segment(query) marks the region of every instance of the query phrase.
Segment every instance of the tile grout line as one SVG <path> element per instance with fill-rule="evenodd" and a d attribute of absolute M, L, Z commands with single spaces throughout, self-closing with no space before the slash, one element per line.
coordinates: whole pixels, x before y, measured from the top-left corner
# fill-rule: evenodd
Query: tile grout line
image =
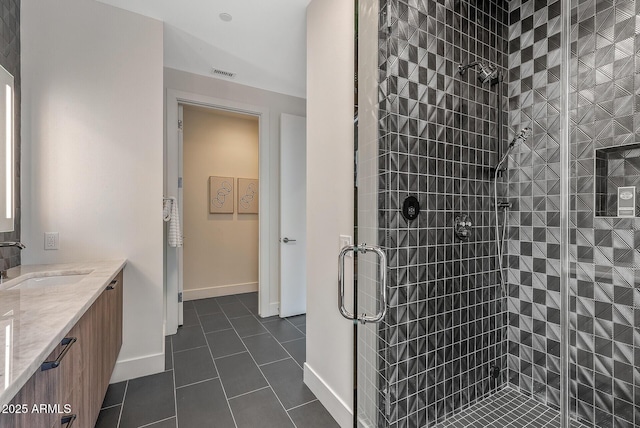
<path fill-rule="evenodd" d="M 295 423 L 287 411 L 285 407 L 273 388 L 259 365 L 258 365 L 253 356 L 247 349 L 247 352 L 252 360 L 253 360 L 266 382 L 268 386 L 269 387 L 276 398 L 289 419 L 292 423 L 294 427 L 297 427 Z M 244 346 L 244 341 L 243 344 Z"/>
<path fill-rule="evenodd" d="M 260 367 L 251 353 L 246 346 L 244 342 L 241 337 L 241 341 L 247 352 L 250 357 L 258 369 L 265 380 L 268 386 L 279 403 L 287 416 L 291 422 L 294 428 L 297 428 L 297 426 L 289 413 L 276 393 L 271 384 Z M 280 343 L 276 337 L 267 329 L 265 328 L 272 336 L 278 343 Z M 243 306 L 247 307 L 241 302 Z M 237 330 L 236 333 L 237 335 Z"/>
<path fill-rule="evenodd" d="M 176 390 L 200 384 L 206 382 L 218 379 L 220 379 L 219 376 L 214 377 L 200 380 L 189 384 L 178 386 L 175 387 Z"/>
<path fill-rule="evenodd" d="M 174 355 L 173 342 L 172 338 L 170 339 L 171 355 L 172 378 L 173 384 L 174 406 L 174 411 L 176 423 L 176 428 L 178 428 L 179 427 L 177 407 L 177 401 L 176 384 L 175 377 L 176 379 L 175 360 Z M 197 316 L 197 311 L 196 314 Z"/>
<path fill-rule="evenodd" d="M 284 346 L 283 347 L 284 343 L 289 343 L 297 340 L 301 340 L 304 339 L 306 344 L 306 333 L 304 333 L 300 332 L 304 335 L 303 336 L 302 338 L 294 339 L 286 341 L 281 341 L 271 333 L 272 332 L 265 327 L 266 333 L 270 335 L 281 347 L 298 366 L 299 367 L 304 370 L 304 366 L 303 368 L 298 362 L 291 354 L 288 349 Z M 265 323 L 261 322 L 259 317 L 252 313 L 252 314 L 257 320 L 259 322 L 264 326 Z M 294 325 L 286 318 L 284 319 L 292 325 Z M 278 319 L 271 321 L 269 322 L 276 322 L 277 320 Z M 243 303 L 242 303 L 243 305 L 245 304 Z M 299 328 L 298 331 L 300 331 Z M 260 333 L 263 334 L 265 333 Z M 264 363 L 267 364 L 269 363 Z"/>
<path fill-rule="evenodd" d="M 235 427 L 237 428 L 237 423 L 229 402 L 229 398 L 223 383 L 214 357 L 207 337 L 201 322 L 197 309 L 196 310 L 196 314 L 198 318 L 199 324 L 204 336 L 206 342 L 209 349 L 209 352 L 213 362 L 215 370 L 218 375 L 219 380 L 225 399 L 228 408 L 233 422 Z M 216 300 L 216 303 L 220 309 L 222 314 L 227 320 L 231 324 L 229 319 L 220 306 Z"/>
<path fill-rule="evenodd" d="M 137 428 L 146 428 L 161 422 L 167 421 L 173 418 L 175 418 L 177 422 L 177 416 L 173 416 L 175 417 L 169 417 L 158 421 L 152 422 L 151 423 L 138 426 Z"/>
<path fill-rule="evenodd" d="M 128 388 L 128 384 L 129 382 L 127 379 L 125 386 L 125 390 L 123 396 L 120 410 L 118 418 L 118 421 L 116 426 L 119 427 L 120 425 L 123 411 L 126 397 Z"/>
<path fill-rule="evenodd" d="M 111 409 L 115 407 L 120 406 L 123 404 L 121 403 L 116 403 L 118 404 L 109 405 L 111 406 L 101 407 L 100 411 L 105 410 Z"/>
<path fill-rule="evenodd" d="M 199 349 L 207 347 L 207 345 L 202 345 L 204 346 L 198 346 L 191 348 L 184 349 L 177 351 L 174 352 L 176 353 L 181 353 L 194 350 L 197 349 Z M 173 363 L 173 354 L 172 356 L 172 365 Z M 172 354 L 174 353 L 172 350 Z"/>
<path fill-rule="evenodd" d="M 295 406 L 287 410 L 287 412 L 289 412 L 291 411 L 307 405 L 320 400 L 317 399 L 317 398 L 313 400 L 311 400 L 309 401 Z"/>
<path fill-rule="evenodd" d="M 241 352 L 236 352 L 231 354 L 218 356 L 219 357 L 214 357 L 214 359 L 219 359 L 231 357 L 244 353 L 248 351 L 239 351 Z M 242 338 L 238 336 L 238 337 L 242 342 Z M 237 335 L 237 333 L 234 329 L 234 333 L 236 333 Z"/>
<path fill-rule="evenodd" d="M 280 342 L 279 340 L 279 343 L 284 344 L 284 343 L 288 343 L 301 340 L 303 339 L 306 340 L 306 335 L 303 336 L 303 337 L 295 339 L 288 340 Z M 300 331 L 299 329 L 298 331 Z"/>
<path fill-rule="evenodd" d="M 267 389 L 271 389 L 270 385 L 268 385 L 263 387 L 255 389 L 256 390 L 249 391 L 239 394 L 235 396 L 230 397 L 229 400 L 233 400 L 237 398 L 245 396 L 259 391 Z"/>
<path fill-rule="evenodd" d="M 286 342 L 281 342 L 274 336 L 269 332 L 274 339 L 282 348 L 296 364 L 304 370 L 304 368 L 300 366 L 300 365 L 297 361 L 291 354 L 288 349 L 282 344 Z M 306 336 L 305 338 L 305 342 L 306 340 Z"/>
<path fill-rule="evenodd" d="M 268 330 L 265 329 L 265 332 L 257 333 L 258 334 L 253 334 L 245 336 L 240 336 L 238 332 L 236 330 L 236 332 L 241 339 L 249 338 L 258 336 L 268 334 L 270 334 Z M 264 328 L 262 324 L 261 326 Z"/>
<path fill-rule="evenodd" d="M 302 334 L 303 334 L 306 339 L 306 332 L 304 332 L 296 325 L 291 322 L 288 317 L 284 319 Z M 305 320 L 305 324 L 306 326 L 306 322 Z M 306 314 L 305 315 L 306 317 Z"/>
<path fill-rule="evenodd" d="M 268 365 L 273 364 L 291 359 L 295 362 L 291 356 L 287 357 L 272 361 L 260 364 L 257 366 L 262 367 Z"/>
<path fill-rule="evenodd" d="M 304 370 L 297 361 L 286 348 L 283 344 L 284 343 L 291 342 L 289 341 L 285 342 L 281 342 L 278 338 L 273 335 L 270 330 L 269 330 L 263 325 L 267 323 L 265 323 L 261 322 L 259 316 L 252 313 L 250 314 L 254 316 L 254 317 L 263 327 L 266 331 L 266 333 L 259 333 L 262 334 L 269 334 L 281 347 L 294 362 L 300 367 Z M 306 342 L 306 335 L 299 339 L 293 339 L 296 340 L 305 339 Z M 246 344 L 245 346 L 242 336 L 240 338 L 242 342 L 246 349 Z M 250 356 L 251 356 L 253 360 L 253 357 L 247 347 L 247 352 L 249 352 Z M 275 322 L 278 320 L 274 320 L 270 322 Z M 244 305 L 243 301 L 241 303 Z M 250 311 L 249 307 L 247 309 Z M 249 337 L 253 337 L 251 336 L 246 336 Z M 235 329 L 235 327 L 231 326 Z M 268 364 L 270 363 L 266 363 L 264 364 Z M 238 336 L 240 336 L 239 333 Z M 257 366 L 260 367 L 260 365 Z M 253 335 L 256 336 L 258 335 Z M 255 358 L 254 361 L 255 363 Z M 274 393 L 275 395 L 275 390 Z"/>

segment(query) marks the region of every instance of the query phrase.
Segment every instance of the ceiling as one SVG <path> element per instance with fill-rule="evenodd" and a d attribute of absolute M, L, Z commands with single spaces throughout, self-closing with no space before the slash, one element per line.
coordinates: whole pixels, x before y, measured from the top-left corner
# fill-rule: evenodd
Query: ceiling
<path fill-rule="evenodd" d="M 212 68 L 237 73 L 233 79 L 222 78 L 237 83 L 304 98 L 306 93 L 306 8 L 311 0 L 98 0 L 98 1 L 156 19 L 164 21 L 164 66 L 213 77 Z M 225 22 L 218 17 L 222 13 L 227 13 L 233 16 L 232 22 Z"/>

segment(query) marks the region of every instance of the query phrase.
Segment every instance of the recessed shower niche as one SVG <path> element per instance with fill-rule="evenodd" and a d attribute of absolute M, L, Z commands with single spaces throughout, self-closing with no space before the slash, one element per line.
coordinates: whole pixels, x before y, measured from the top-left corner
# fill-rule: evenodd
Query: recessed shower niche
<path fill-rule="evenodd" d="M 636 217 L 640 215 L 639 199 L 636 194 L 640 189 L 640 144 L 633 144 L 595 150 L 595 215 L 611 217 Z M 624 204 L 632 204 L 625 214 Z"/>

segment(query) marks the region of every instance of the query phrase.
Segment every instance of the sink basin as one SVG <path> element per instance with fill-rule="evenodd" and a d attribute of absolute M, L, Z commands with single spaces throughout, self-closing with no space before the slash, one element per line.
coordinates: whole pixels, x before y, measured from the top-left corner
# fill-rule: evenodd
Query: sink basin
<path fill-rule="evenodd" d="M 72 275 L 58 275 L 30 278 L 23 281 L 9 288 L 11 290 L 18 290 L 33 289 L 43 287 L 71 284 L 79 282 L 86 277 L 86 274 L 74 274 Z"/>

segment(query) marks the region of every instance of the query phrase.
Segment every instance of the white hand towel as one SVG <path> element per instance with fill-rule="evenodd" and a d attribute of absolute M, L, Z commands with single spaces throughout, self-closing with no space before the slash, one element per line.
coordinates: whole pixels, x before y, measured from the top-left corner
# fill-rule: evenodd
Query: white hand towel
<path fill-rule="evenodd" d="M 180 230 L 180 226 L 179 213 L 177 201 L 175 198 L 171 197 L 166 200 L 163 208 L 163 212 L 164 222 L 169 221 L 168 242 L 170 247 L 183 247 L 183 242 L 182 235 Z M 169 215 L 167 217 L 167 211 L 169 211 Z"/>
<path fill-rule="evenodd" d="M 173 198 L 164 198 L 163 205 L 163 218 L 164 222 L 168 222 L 169 221 L 171 217 L 171 213 L 172 201 Z"/>

